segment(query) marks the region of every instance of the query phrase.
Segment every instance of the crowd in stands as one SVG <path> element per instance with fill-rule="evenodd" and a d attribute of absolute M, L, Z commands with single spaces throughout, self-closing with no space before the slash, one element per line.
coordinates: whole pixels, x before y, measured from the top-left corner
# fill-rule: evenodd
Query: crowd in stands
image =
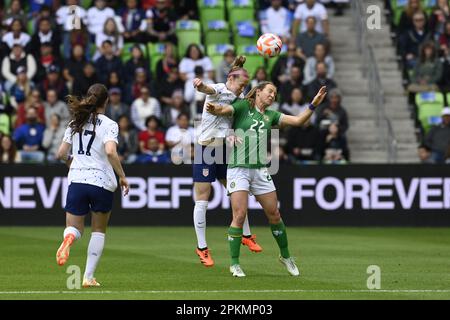
<path fill-rule="evenodd" d="M 199 20 L 199 3 L 214 3 L 215 0 L 136 0 L 116 1 L 98 0 L 88 1 L 12 0 L 4 1 L 0 13 L 2 28 L 0 51 L 0 163 L 29 163 L 56 162 L 55 154 L 70 119 L 66 98 L 67 94 L 84 95 L 91 84 L 99 82 L 105 84 L 109 91 L 109 104 L 106 115 L 119 124 L 119 154 L 123 163 L 169 163 L 183 158 L 183 150 L 192 147 L 195 137 L 193 123 L 201 117 L 205 96 L 193 89 L 192 78 L 199 77 L 206 83 L 225 82 L 230 66 L 237 54 L 235 49 L 225 50 L 221 61 L 213 63 L 202 43 L 192 43 L 180 54 L 176 25 L 180 20 Z M 322 1 L 314 0 L 239 0 L 238 3 L 255 2 L 255 16 L 249 18 L 258 20 L 260 33 L 271 32 L 281 36 L 286 50 L 271 67 L 265 66 L 256 69 L 246 92 L 261 81 L 272 80 L 279 88 L 278 101 L 271 107 L 286 113 L 296 115 L 306 108 L 321 86 L 326 85 L 329 93 L 326 100 L 308 123 L 301 127 L 282 131 L 280 148 L 272 151 L 284 162 L 299 164 L 306 163 L 347 163 L 350 158 L 346 136 L 348 121 L 343 98 L 334 79 L 335 68 L 330 48 L 328 14 L 331 7 L 335 8 L 335 15 L 342 15 L 347 0 Z M 432 65 L 450 39 L 450 27 L 445 26 L 440 50 L 424 49 L 424 56 L 417 60 Z M 156 61 L 148 53 L 148 43 L 162 43 L 164 49 Z M 435 70 L 429 65 L 415 78 L 424 77 L 431 69 L 436 79 Z M 416 59 L 420 51 L 408 44 L 405 53 L 412 51 Z M 448 72 L 445 66 L 435 67 L 443 73 Z M 434 30 L 442 29 L 438 19 Z M 405 29 L 409 26 L 405 17 Z"/>
<path fill-rule="evenodd" d="M 409 103 L 418 128 L 420 144 L 418 151 L 420 161 L 424 163 L 450 163 L 450 101 L 450 6 L 448 0 L 386 0 L 385 4 L 390 14 L 392 28 L 395 32 L 395 40 L 403 74 L 404 84 L 409 97 Z"/>

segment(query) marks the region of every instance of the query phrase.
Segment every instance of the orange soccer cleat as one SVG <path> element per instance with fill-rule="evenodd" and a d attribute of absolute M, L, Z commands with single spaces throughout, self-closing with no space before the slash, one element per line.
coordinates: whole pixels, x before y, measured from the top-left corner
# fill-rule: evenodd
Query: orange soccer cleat
<path fill-rule="evenodd" d="M 72 244 L 75 238 L 76 237 L 72 234 L 68 234 L 64 239 L 64 240 L 58 250 L 56 256 L 56 258 L 58 265 L 63 266 L 67 261 L 69 257 L 70 251 L 70 247 Z"/>
<path fill-rule="evenodd" d="M 257 253 L 262 252 L 262 248 L 256 241 L 256 234 L 255 236 L 254 234 L 249 237 L 242 237 L 242 245 L 248 246 L 249 250 L 250 250 Z"/>
<path fill-rule="evenodd" d="M 95 278 L 89 279 L 84 278 L 83 280 L 82 287 L 84 288 L 93 287 L 97 287 L 101 286 L 100 283 L 97 282 Z"/>
<path fill-rule="evenodd" d="M 196 253 L 199 257 L 200 258 L 200 262 L 206 267 L 210 267 L 214 266 L 214 262 L 209 251 L 209 249 L 199 250 L 201 249 L 196 248 Z"/>

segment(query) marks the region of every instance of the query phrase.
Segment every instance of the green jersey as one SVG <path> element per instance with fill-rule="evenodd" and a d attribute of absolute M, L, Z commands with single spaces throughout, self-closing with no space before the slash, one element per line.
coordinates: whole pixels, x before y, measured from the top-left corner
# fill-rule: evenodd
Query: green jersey
<path fill-rule="evenodd" d="M 235 144 L 229 158 L 228 168 L 240 167 L 251 168 L 260 168 L 268 166 L 268 162 L 267 149 L 270 142 L 270 131 L 272 127 L 280 124 L 282 113 L 272 110 L 266 110 L 263 114 L 256 108 L 252 108 L 250 104 L 246 99 L 236 100 L 232 105 L 234 110 L 233 115 L 233 126 L 234 134 L 243 142 Z"/>

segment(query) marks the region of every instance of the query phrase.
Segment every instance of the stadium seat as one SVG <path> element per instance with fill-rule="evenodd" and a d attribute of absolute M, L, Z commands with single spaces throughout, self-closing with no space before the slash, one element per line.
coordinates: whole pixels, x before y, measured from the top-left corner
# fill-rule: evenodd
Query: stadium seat
<path fill-rule="evenodd" d="M 8 135 L 10 134 L 11 126 L 10 119 L 8 115 L 8 114 L 3 113 L 1 114 L 0 115 L 0 132 L 4 134 Z"/>
<path fill-rule="evenodd" d="M 160 59 L 164 56 L 165 48 L 165 44 L 163 43 L 148 43 L 147 48 L 148 56 L 150 60 L 150 68 L 153 75 L 155 75 L 156 71 L 156 66 Z"/>
<path fill-rule="evenodd" d="M 393 14 L 393 22 L 396 27 L 399 23 L 401 15 L 405 8 L 408 2 L 408 0 L 390 0 Z"/>
<path fill-rule="evenodd" d="M 178 40 L 178 53 L 180 57 L 184 56 L 187 48 L 192 43 L 200 45 L 201 41 L 200 22 L 195 20 L 178 20 L 176 24 L 176 33 Z"/>
<path fill-rule="evenodd" d="M 438 92 L 422 92 L 416 94 L 415 99 L 416 104 L 418 109 L 418 118 L 424 130 L 424 134 L 428 132 L 432 125 L 436 123 L 436 117 L 440 119 L 440 114 L 444 106 L 444 97 L 442 93 Z"/>
<path fill-rule="evenodd" d="M 246 57 L 245 68 L 248 72 L 252 79 L 258 67 L 264 67 L 265 65 L 265 60 L 263 57 L 259 55 L 255 45 L 242 45 L 237 48 L 237 54 L 245 55 Z"/>
<path fill-rule="evenodd" d="M 242 7 L 244 8 L 236 7 L 230 10 L 228 15 L 230 24 L 233 25 L 240 21 L 254 20 L 255 18 L 255 13 L 254 8 L 250 8 Z"/>
<path fill-rule="evenodd" d="M 215 20 L 225 20 L 225 7 L 224 0 L 198 0 L 198 5 L 200 17 L 200 21 L 203 27 L 207 25 L 208 21 Z"/>
<path fill-rule="evenodd" d="M 223 59 L 223 56 L 225 52 L 229 49 L 235 50 L 233 46 L 227 43 L 223 43 L 225 44 L 212 44 L 207 46 L 207 54 L 210 58 L 215 68 L 217 68 L 220 64 Z"/>
<path fill-rule="evenodd" d="M 92 0 L 81 0 L 81 6 L 86 9 L 86 10 L 90 8 L 92 4 Z"/>
<path fill-rule="evenodd" d="M 213 44 L 230 43 L 230 37 L 229 26 L 226 21 L 216 20 L 207 21 L 207 25 L 203 28 L 205 28 L 205 47 Z"/>
<path fill-rule="evenodd" d="M 259 25 L 254 21 L 248 20 L 250 21 L 242 21 L 232 25 L 233 42 L 236 47 L 247 45 L 255 45 L 258 38 L 259 32 Z"/>

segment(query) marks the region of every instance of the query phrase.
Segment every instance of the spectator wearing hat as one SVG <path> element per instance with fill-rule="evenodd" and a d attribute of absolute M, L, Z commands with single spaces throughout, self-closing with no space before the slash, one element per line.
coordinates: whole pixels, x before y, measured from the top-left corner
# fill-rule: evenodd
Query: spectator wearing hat
<path fill-rule="evenodd" d="M 21 20 L 17 19 L 14 19 L 11 24 L 9 28 L 9 32 L 3 35 L 2 40 L 8 47 L 10 49 L 12 49 L 15 44 L 19 44 L 23 47 L 26 47 L 29 42 L 30 42 L 31 38 L 27 33 L 23 32 L 25 29 L 23 25 L 22 24 Z"/>
<path fill-rule="evenodd" d="M 170 42 L 176 45 L 177 39 L 175 32 L 177 17 L 175 13 L 169 6 L 168 0 L 157 0 L 155 7 L 148 9 L 146 13 L 146 19 L 142 20 L 141 24 L 139 28 L 141 32 L 140 36 L 141 38 L 141 42 Z"/>
<path fill-rule="evenodd" d="M 74 82 L 72 90 L 72 94 L 80 96 L 81 95 L 85 95 L 87 92 L 90 86 L 98 82 L 99 82 L 94 65 L 90 62 L 87 62 L 82 69 L 82 73 L 80 78 L 77 77 L 80 75 L 76 74 L 74 76 Z"/>
<path fill-rule="evenodd" d="M 58 93 L 58 99 L 63 100 L 68 94 L 68 90 L 63 79 L 60 75 L 60 70 L 59 66 L 55 65 L 50 65 L 47 69 L 47 74 L 43 81 L 40 83 L 39 88 L 42 96 L 45 96 L 48 90 L 53 89 Z"/>
<path fill-rule="evenodd" d="M 432 127 L 426 136 L 424 141 L 431 149 L 432 155 L 432 159 L 437 163 L 444 163 L 444 157 L 447 151 L 448 146 L 450 142 L 450 107 L 446 106 L 441 112 L 442 120 L 441 124 L 436 126 Z"/>
<path fill-rule="evenodd" d="M 42 44 L 45 43 L 50 44 L 53 50 L 53 54 L 59 56 L 60 45 L 61 43 L 60 33 L 52 30 L 50 19 L 46 18 L 42 18 L 44 19 L 40 19 L 38 26 L 38 31 L 37 29 L 34 35 L 33 35 L 29 44 L 29 51 L 39 60 L 41 53 L 40 49 Z"/>
<path fill-rule="evenodd" d="M 150 69 L 148 60 L 146 59 L 142 50 L 139 44 L 135 44 L 130 48 L 131 54 L 131 58 L 125 63 L 124 70 L 125 81 L 130 84 L 134 79 L 136 69 L 141 68 L 145 71 L 147 75 L 147 79 L 151 79 Z M 160 79 L 162 78 L 157 78 Z"/>
<path fill-rule="evenodd" d="M 175 46 L 171 43 L 166 43 L 164 48 L 164 52 L 163 56 L 158 62 L 156 65 L 156 78 L 159 79 L 163 79 L 167 77 L 170 72 L 172 67 L 174 66 L 178 66 L 176 55 L 176 51 Z"/>
<path fill-rule="evenodd" d="M 117 72 L 122 77 L 123 65 L 121 59 L 114 54 L 112 42 L 109 40 L 105 40 L 102 44 L 102 55 L 97 59 L 95 63 L 96 69 L 97 74 L 101 83 L 106 84 L 108 75 L 112 72 Z"/>
<path fill-rule="evenodd" d="M 64 62 L 63 77 L 70 92 L 72 92 L 74 83 L 77 78 L 78 82 L 83 76 L 83 69 L 87 62 L 85 55 L 84 47 L 80 45 L 75 45 L 72 49 L 71 57 Z"/>
<path fill-rule="evenodd" d="M 49 124 L 51 120 L 51 116 L 54 114 L 58 115 L 60 119 L 59 119 L 62 126 L 66 126 L 69 122 L 70 118 L 70 114 L 69 109 L 66 103 L 58 98 L 58 92 L 54 89 L 49 89 L 46 93 L 46 101 L 44 102 L 45 112 L 46 123 Z"/>
<path fill-rule="evenodd" d="M 121 20 L 125 30 L 123 35 L 126 42 L 132 42 L 138 40 L 139 29 L 141 21 L 145 19 L 145 11 L 138 7 L 138 0 L 126 0 L 126 7 L 119 10 L 118 14 L 121 18 Z"/>
<path fill-rule="evenodd" d="M 130 115 L 130 109 L 128 105 L 122 102 L 121 101 L 121 96 L 122 92 L 120 88 L 114 87 L 110 89 L 109 88 L 108 94 L 109 92 L 109 100 L 105 115 L 114 121 L 118 122 L 120 117 L 126 115 L 129 119 Z"/>
<path fill-rule="evenodd" d="M 135 127 L 139 130 L 146 130 L 146 119 L 151 116 L 155 116 L 159 120 L 161 116 L 161 109 L 160 104 L 156 98 L 150 96 L 150 90 L 146 87 L 142 87 L 140 90 L 140 97 L 133 101 L 131 108 L 131 119 Z"/>
<path fill-rule="evenodd" d="M 28 79 L 27 74 L 27 69 L 23 66 L 19 66 L 16 70 L 16 83 L 11 87 L 10 92 L 10 100 L 11 106 L 15 109 L 17 109 L 20 103 L 24 103 L 34 87 L 34 84 Z"/>
<path fill-rule="evenodd" d="M 7 91 L 16 83 L 17 77 L 17 70 L 21 65 L 26 72 L 26 75 L 29 81 L 35 76 L 37 69 L 36 61 L 32 55 L 26 53 L 21 45 L 17 44 L 13 46 L 10 54 L 3 59 L 1 68 L 2 72 L 2 75 L 5 80 L 5 88 Z"/>
<path fill-rule="evenodd" d="M 34 108 L 29 108 L 26 115 L 27 123 L 20 126 L 14 131 L 14 135 L 13 137 L 17 144 L 20 151 L 21 149 L 21 157 L 23 162 L 36 162 L 38 163 L 44 161 L 44 154 L 41 150 L 41 148 L 45 126 L 42 124 L 38 123 L 37 113 Z"/>

